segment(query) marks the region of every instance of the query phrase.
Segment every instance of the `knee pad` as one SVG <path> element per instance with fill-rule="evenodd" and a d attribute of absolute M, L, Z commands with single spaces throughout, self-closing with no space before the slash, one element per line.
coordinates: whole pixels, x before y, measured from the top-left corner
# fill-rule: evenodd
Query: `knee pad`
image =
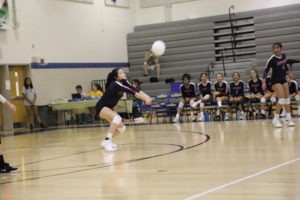
<path fill-rule="evenodd" d="M 279 98 L 278 103 L 278 104 L 282 105 L 286 105 L 286 99 L 284 98 Z"/>
<path fill-rule="evenodd" d="M 286 98 L 286 105 L 290 105 L 290 98 Z"/>
<path fill-rule="evenodd" d="M 200 108 L 204 108 L 204 103 L 201 102 L 200 104 Z"/>
<path fill-rule="evenodd" d="M 261 104 L 262 103 L 266 103 L 266 99 L 264 97 L 260 99 Z"/>
<path fill-rule="evenodd" d="M 182 109 L 184 107 L 184 103 L 183 102 L 179 102 L 178 107 L 180 109 Z"/>
<path fill-rule="evenodd" d="M 113 118 L 112 123 L 114 123 L 118 125 L 120 125 L 122 121 L 122 118 L 118 115 L 117 115 Z"/>
<path fill-rule="evenodd" d="M 123 127 L 119 128 L 116 129 L 121 133 L 125 132 L 126 128 L 125 124 Z"/>
<path fill-rule="evenodd" d="M 190 107 L 192 107 L 195 102 L 193 101 L 195 100 L 190 100 Z"/>
<path fill-rule="evenodd" d="M 300 101 L 300 95 L 296 95 L 295 97 L 296 101 Z"/>
<path fill-rule="evenodd" d="M 276 103 L 276 99 L 277 98 L 273 97 L 270 99 L 272 103 Z"/>

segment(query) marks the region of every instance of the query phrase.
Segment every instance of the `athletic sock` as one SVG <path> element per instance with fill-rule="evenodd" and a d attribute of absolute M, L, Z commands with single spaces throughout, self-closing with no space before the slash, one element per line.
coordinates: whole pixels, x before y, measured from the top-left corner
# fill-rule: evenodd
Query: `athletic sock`
<path fill-rule="evenodd" d="M 111 140 L 113 135 L 112 133 L 107 133 L 107 135 L 105 139 L 106 140 Z"/>

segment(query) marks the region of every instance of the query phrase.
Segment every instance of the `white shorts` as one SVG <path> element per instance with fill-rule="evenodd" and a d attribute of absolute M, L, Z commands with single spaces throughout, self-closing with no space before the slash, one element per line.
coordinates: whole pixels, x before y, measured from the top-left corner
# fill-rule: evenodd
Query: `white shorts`
<path fill-rule="evenodd" d="M 155 69 L 155 65 L 148 65 L 147 69 L 150 70 L 154 70 Z"/>

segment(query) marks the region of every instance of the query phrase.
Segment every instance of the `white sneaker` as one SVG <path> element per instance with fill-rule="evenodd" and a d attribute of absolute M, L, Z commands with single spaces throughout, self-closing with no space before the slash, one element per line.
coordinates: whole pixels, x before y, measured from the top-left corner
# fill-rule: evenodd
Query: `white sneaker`
<path fill-rule="evenodd" d="M 198 116 L 198 122 L 202 122 L 205 121 L 204 118 L 204 116 L 202 114 L 199 118 Z"/>
<path fill-rule="evenodd" d="M 173 123 L 179 123 L 179 119 L 177 118 L 176 117 L 173 121 Z"/>
<path fill-rule="evenodd" d="M 112 147 L 117 149 L 118 147 L 118 145 L 111 142 L 113 141 L 109 140 Z"/>
<path fill-rule="evenodd" d="M 295 126 L 295 123 L 291 120 L 293 119 L 285 119 L 286 124 L 289 126 Z"/>
<path fill-rule="evenodd" d="M 100 145 L 107 151 L 116 151 L 117 149 L 118 148 L 114 148 L 112 145 L 111 141 L 107 140 L 103 140 Z"/>
<path fill-rule="evenodd" d="M 189 121 L 192 122 L 194 121 L 194 116 L 190 116 L 190 117 Z"/>
<path fill-rule="evenodd" d="M 282 126 L 282 125 L 279 120 L 273 119 L 272 121 L 273 125 L 277 128 L 281 128 Z"/>
<path fill-rule="evenodd" d="M 239 118 L 239 120 L 245 120 L 246 118 L 242 113 Z"/>
<path fill-rule="evenodd" d="M 104 140 L 103 142 L 102 140 L 101 147 L 106 148 L 104 147 L 105 145 L 105 141 L 109 141 L 109 142 L 112 147 L 117 149 L 118 147 L 118 145 L 113 143 L 112 144 L 112 140 Z"/>

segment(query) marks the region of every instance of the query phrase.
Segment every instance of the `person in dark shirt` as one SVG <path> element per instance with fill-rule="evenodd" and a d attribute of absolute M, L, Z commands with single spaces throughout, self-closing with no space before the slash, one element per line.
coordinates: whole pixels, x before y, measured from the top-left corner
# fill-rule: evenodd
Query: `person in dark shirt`
<path fill-rule="evenodd" d="M 222 107 L 222 103 L 228 101 L 229 99 L 229 95 L 228 90 L 229 92 L 229 87 L 227 82 L 223 80 L 224 78 L 223 74 L 222 73 L 218 73 L 216 76 L 216 81 L 213 86 L 214 86 L 214 90 L 213 94 L 217 102 L 218 106 L 216 114 L 218 116 L 220 116 L 220 108 Z M 225 120 L 229 120 L 228 111 L 225 114 Z"/>
<path fill-rule="evenodd" d="M 19 168 L 17 168 L 10 166 L 10 164 L 5 162 L 2 148 L 1 135 L 0 137 L 0 174 L 3 173 L 9 173 L 17 170 Z M 0 94 L 0 102 L 8 107 L 12 112 L 16 112 L 16 107 L 4 97 Z"/>
<path fill-rule="evenodd" d="M 200 113 L 198 113 L 197 121 L 202 122 L 204 121 L 204 109 L 205 103 L 207 103 L 211 102 L 212 98 L 212 91 L 211 86 L 212 88 L 212 84 L 208 79 L 208 75 L 205 73 L 201 73 L 200 76 L 200 83 L 198 84 L 199 96 L 199 100 L 192 105 L 193 108 L 196 108 L 199 104 L 200 106 Z"/>
<path fill-rule="evenodd" d="M 244 120 L 245 118 L 243 102 L 244 98 L 245 88 L 245 83 L 241 80 L 240 79 L 240 74 L 237 72 L 236 72 L 232 74 L 232 78 L 233 80 L 230 84 L 230 96 L 229 103 L 230 101 L 229 108 L 230 109 L 231 109 L 231 105 L 234 104 L 237 106 L 241 113 L 239 120 Z"/>
<path fill-rule="evenodd" d="M 300 118 L 300 85 L 298 85 L 298 92 L 296 96 L 295 97 L 298 107 L 298 115 Z"/>
<path fill-rule="evenodd" d="M 191 76 L 188 74 L 184 74 L 182 77 L 182 84 L 180 85 L 180 89 L 182 97 L 182 98 L 178 105 L 177 109 L 177 113 L 175 118 L 173 121 L 174 123 L 178 123 L 179 122 L 181 110 L 182 110 L 185 104 L 189 104 L 191 107 L 191 111 L 190 116 L 191 114 L 191 119 L 189 120 L 193 121 L 194 115 L 194 111 L 192 106 L 194 103 L 194 102 L 196 95 L 196 87 L 195 83 L 191 82 Z"/>
<path fill-rule="evenodd" d="M 123 123 L 121 118 L 113 109 L 117 104 L 122 97 L 124 93 L 128 93 L 133 95 L 137 98 L 142 99 L 146 104 L 150 105 L 152 101 L 150 97 L 146 94 L 138 89 L 132 86 L 127 80 L 125 72 L 120 68 L 115 68 L 108 74 L 105 93 L 96 105 L 96 115 L 99 115 L 100 118 L 107 120 L 110 124 L 107 135 L 105 139 L 100 145 L 108 151 L 115 151 L 118 147 L 112 143 L 112 137 L 116 135 L 125 131 L 125 126 Z"/>
<path fill-rule="evenodd" d="M 264 94 L 263 87 L 263 81 L 259 76 L 258 72 L 256 69 L 252 69 L 250 72 L 250 81 L 248 82 L 249 90 L 249 94 L 247 95 L 246 96 L 249 101 L 248 100 L 249 106 L 249 111 L 251 112 L 255 109 L 256 113 L 259 114 L 259 104 L 262 105 L 261 100 Z M 261 115 L 264 117 L 265 117 L 265 110 L 263 110 L 261 105 Z M 253 107 L 254 105 L 254 108 Z"/>
<path fill-rule="evenodd" d="M 272 68 L 272 78 L 271 76 L 272 89 L 274 90 L 275 94 L 278 99 L 278 103 L 276 104 L 275 113 L 273 121 L 272 121 L 274 126 L 279 128 L 283 126 L 282 125 L 279 118 L 279 114 L 282 107 L 285 107 L 286 113 L 286 118 L 285 120 L 288 126 L 293 126 L 295 125 L 293 121 L 292 120 L 290 107 L 289 90 L 288 84 L 286 78 L 286 76 L 289 71 L 289 69 L 287 65 L 287 59 L 286 54 L 282 53 L 282 49 L 283 47 L 281 43 L 274 43 L 272 47 L 273 49 L 273 54 L 267 62 L 266 68 L 265 70 L 264 77 L 265 79 L 270 69 Z"/>
<path fill-rule="evenodd" d="M 291 99 L 295 99 L 298 107 L 298 114 L 300 117 L 300 98 L 298 84 L 296 80 L 292 80 L 291 75 L 290 77 L 288 74 L 286 78 L 289 86 L 289 91 L 290 95 L 289 98 Z"/>
<path fill-rule="evenodd" d="M 271 78 L 272 76 L 272 68 L 271 68 L 268 73 L 267 77 L 263 80 L 263 85 L 264 95 L 261 99 L 261 112 L 264 116 L 265 114 L 266 107 L 266 103 L 269 99 L 273 105 L 274 104 L 277 102 L 277 99 L 273 89 L 272 88 Z"/>

